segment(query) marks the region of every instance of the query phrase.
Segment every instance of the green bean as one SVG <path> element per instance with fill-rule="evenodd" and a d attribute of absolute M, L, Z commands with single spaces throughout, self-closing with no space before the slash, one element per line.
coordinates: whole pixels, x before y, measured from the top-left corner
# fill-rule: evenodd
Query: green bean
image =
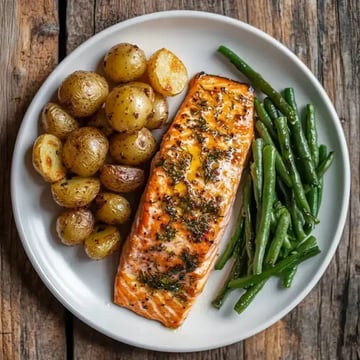
<path fill-rule="evenodd" d="M 284 271 L 283 277 L 282 279 L 282 283 L 285 288 L 290 288 L 292 284 L 294 278 L 296 274 L 298 267 L 297 265 L 294 266 Z"/>
<path fill-rule="evenodd" d="M 323 161 L 319 163 L 319 165 L 317 168 L 317 173 L 319 178 L 323 177 L 324 173 L 328 170 L 332 163 L 334 159 L 334 153 L 332 150 Z"/>
<path fill-rule="evenodd" d="M 260 208 L 262 195 L 263 177 L 263 165 L 262 153 L 264 145 L 264 142 L 262 138 L 258 138 L 252 143 L 253 164 L 251 164 L 251 172 L 253 183 L 253 190 L 257 208 L 258 209 Z"/>
<path fill-rule="evenodd" d="M 284 271 L 291 267 L 299 265 L 302 262 L 320 253 L 320 248 L 317 246 L 304 251 L 300 253 L 294 253 L 279 261 L 275 266 L 267 268 L 259 274 L 242 277 L 231 280 L 228 284 L 229 288 L 246 288 L 254 285 L 275 275 L 280 275 Z"/>
<path fill-rule="evenodd" d="M 265 125 L 260 121 L 256 121 L 255 124 L 256 129 L 259 135 L 263 139 L 265 144 L 273 145 L 276 151 L 276 156 L 275 163 L 277 175 L 283 180 L 286 185 L 290 187 L 292 184 L 291 180 L 285 165 L 282 158 L 273 141 Z"/>
<path fill-rule="evenodd" d="M 300 241 L 307 236 L 303 229 L 304 221 L 302 213 L 296 204 L 293 190 L 286 188 L 281 179 L 277 178 L 276 181 L 277 185 L 277 189 L 280 193 L 285 202 L 285 204 L 290 213 L 291 217 L 291 226 L 295 234 L 297 240 Z"/>
<path fill-rule="evenodd" d="M 255 240 L 255 252 L 253 266 L 253 270 L 254 274 L 259 274 L 262 270 L 264 255 L 269 236 L 270 228 L 270 212 L 271 214 L 274 199 L 276 175 L 275 168 L 275 150 L 273 146 L 269 145 L 265 145 L 263 149 L 263 154 L 264 178 L 263 187 L 262 204 L 260 212 L 259 224 Z"/>
<path fill-rule="evenodd" d="M 315 170 L 316 166 L 313 161 L 308 142 L 308 140 L 305 135 L 298 115 L 294 89 L 290 87 L 284 90 L 284 95 L 285 99 L 294 110 L 294 117 L 289 119 L 288 124 L 292 135 L 295 152 L 297 156 L 298 161 L 300 162 L 304 172 L 304 176 L 307 182 L 314 185 L 318 185 L 318 178 Z"/>
<path fill-rule="evenodd" d="M 252 185 L 251 176 L 246 172 L 243 188 L 242 197 L 243 201 L 242 210 L 241 210 L 244 223 L 244 235 L 245 247 L 249 262 L 252 262 L 253 257 L 254 253 L 254 234 L 252 222 L 251 206 L 252 192 Z"/>
<path fill-rule="evenodd" d="M 320 188 L 313 186 L 312 185 L 310 191 L 307 192 L 306 195 L 309 205 L 311 213 L 316 217 L 317 216 L 319 204 L 318 205 L 319 189 Z"/>
<path fill-rule="evenodd" d="M 213 306 L 218 309 L 222 306 L 227 296 L 232 290 L 228 286 L 229 282 L 233 279 L 238 278 L 242 276 L 246 276 L 247 272 L 246 253 L 244 240 L 242 237 L 237 244 L 234 250 L 234 261 L 228 274 L 222 286 L 213 300 L 212 303 Z"/>
<path fill-rule="evenodd" d="M 290 222 L 290 215 L 288 210 L 284 209 L 279 219 L 276 229 L 275 234 L 270 244 L 265 260 L 265 264 L 272 266 L 277 262 L 280 250 L 286 237 Z"/>
<path fill-rule="evenodd" d="M 292 118 L 295 116 L 294 110 L 292 108 L 285 100 L 280 93 L 273 88 L 261 75 L 253 69 L 243 60 L 236 54 L 233 51 L 222 45 L 218 48 L 218 52 L 220 53 L 230 60 L 238 70 L 244 74 L 251 82 L 254 87 L 255 88 L 261 91 L 269 97 L 281 112 L 283 114 Z"/>
<path fill-rule="evenodd" d="M 301 179 L 298 170 L 297 170 L 293 153 L 291 147 L 290 137 L 286 122 L 286 117 L 278 117 L 275 121 L 275 125 L 278 133 L 278 137 L 281 149 L 282 156 L 289 171 L 289 175 L 291 179 L 292 183 L 292 188 L 294 192 L 297 204 L 297 205 L 305 215 L 309 217 L 310 213 L 310 208 L 306 198 L 305 193 Z"/>
<path fill-rule="evenodd" d="M 234 253 L 234 250 L 241 236 L 241 234 L 243 230 L 244 224 L 244 220 L 242 216 L 241 211 L 238 217 L 235 229 L 233 233 L 224 250 L 218 258 L 215 264 L 215 269 L 217 270 L 221 270 Z"/>
<path fill-rule="evenodd" d="M 254 100 L 254 106 L 257 114 L 262 123 L 266 126 L 268 132 L 274 140 L 275 138 L 276 140 L 276 133 L 274 128 L 273 123 L 269 115 L 265 109 L 263 104 L 262 103 L 259 99 L 255 97 Z"/>
<path fill-rule="evenodd" d="M 280 115 L 276 107 L 269 97 L 266 97 L 263 102 L 264 106 L 264 107 L 266 111 L 270 117 L 273 122 L 277 117 L 281 116 Z"/>
<path fill-rule="evenodd" d="M 314 106 L 310 104 L 306 104 L 306 115 L 305 122 L 306 136 L 313 163 L 315 163 L 314 164 L 316 168 L 319 164 L 319 157 L 318 138 L 315 120 L 315 113 Z"/>
<path fill-rule="evenodd" d="M 240 271 L 240 267 L 241 265 L 238 257 L 237 257 L 234 262 L 228 275 L 225 281 L 214 299 L 213 298 L 212 304 L 215 308 L 220 309 L 224 302 L 226 297 L 230 290 L 228 286 L 229 282 L 234 279 L 237 278 Z"/>
<path fill-rule="evenodd" d="M 239 314 L 243 312 L 249 305 L 255 297 L 261 290 L 265 284 L 267 280 L 264 280 L 260 282 L 247 289 L 245 293 L 241 296 L 237 302 L 234 307 L 235 311 Z"/>
<path fill-rule="evenodd" d="M 321 177 L 319 178 L 318 195 L 318 207 L 316 215 L 317 216 L 321 205 L 323 192 L 323 177 Z M 319 163 L 323 162 L 326 159 L 327 155 L 327 146 L 323 144 L 322 143 L 319 147 Z"/>

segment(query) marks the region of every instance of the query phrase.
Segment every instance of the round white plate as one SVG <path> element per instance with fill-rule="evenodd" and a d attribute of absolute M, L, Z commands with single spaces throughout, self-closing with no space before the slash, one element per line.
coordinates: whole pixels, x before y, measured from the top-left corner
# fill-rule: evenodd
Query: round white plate
<path fill-rule="evenodd" d="M 79 318 L 97 330 L 117 340 L 137 346 L 155 350 L 180 352 L 205 350 L 234 343 L 253 335 L 275 323 L 297 305 L 310 291 L 325 271 L 338 245 L 345 221 L 349 197 L 350 169 L 346 144 L 340 122 L 332 105 L 320 84 L 298 58 L 278 42 L 264 33 L 242 22 L 215 14 L 187 11 L 171 11 L 151 14 L 128 20 L 108 28 L 84 43 L 67 57 L 47 79 L 33 100 L 23 120 L 18 136 L 13 157 L 11 185 L 13 209 L 18 230 L 28 256 L 39 275 L 58 300 Z M 43 106 L 56 92 L 57 88 L 66 75 L 78 69 L 92 70 L 96 69 L 107 50 L 113 45 L 120 42 L 130 42 L 142 47 L 148 56 L 158 49 L 164 47 L 170 49 L 183 60 L 191 76 L 200 71 L 241 79 L 239 73 L 216 50 L 221 43 L 228 46 L 240 55 L 278 89 L 290 86 L 295 87 L 299 108 L 310 102 L 315 105 L 320 142 L 327 144 L 328 148 L 335 151 L 335 161 L 325 177 L 325 192 L 320 214 L 321 223 L 315 230 L 322 253 L 300 266 L 292 287 L 287 290 L 281 289 L 275 280 L 269 281 L 248 309 L 239 316 L 231 308 L 239 295 L 234 293 L 220 311 L 213 309 L 210 303 L 225 276 L 225 272 L 213 272 L 203 293 L 198 299 L 183 326 L 177 330 L 170 330 L 154 321 L 147 320 L 112 303 L 112 290 L 118 255 L 106 260 L 95 262 L 88 259 L 81 247 L 65 247 L 58 242 L 54 227 L 54 221 L 59 209 L 52 201 L 48 186 L 33 169 L 31 163 L 31 149 L 38 132 L 39 115 Z M 170 100 L 171 114 L 174 114 L 184 95 Z"/>

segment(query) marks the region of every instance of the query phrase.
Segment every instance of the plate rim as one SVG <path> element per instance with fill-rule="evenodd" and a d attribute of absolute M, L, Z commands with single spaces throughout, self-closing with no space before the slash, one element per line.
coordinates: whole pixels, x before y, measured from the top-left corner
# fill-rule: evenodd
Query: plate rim
<path fill-rule="evenodd" d="M 278 40 L 265 32 L 241 20 L 231 17 L 206 11 L 188 10 L 168 10 L 149 13 L 124 20 L 110 26 L 94 35 L 85 41 L 64 58 L 53 70 L 39 88 L 30 103 L 24 115 L 23 120 L 27 118 L 33 107 L 35 107 L 42 88 L 52 81 L 56 71 L 60 66 L 64 67 L 76 57 L 77 53 L 97 42 L 98 38 L 105 37 L 110 33 L 132 26 L 138 23 L 171 17 L 180 18 L 198 18 L 223 22 L 227 24 L 232 24 L 240 28 L 245 29 L 267 41 L 277 48 L 293 61 L 313 80 L 313 84 L 324 100 L 332 113 L 338 121 L 334 122 L 338 137 L 339 143 L 344 155 L 341 159 L 344 170 L 344 194 L 341 205 L 342 209 L 337 228 L 326 255 L 317 272 L 310 282 L 302 290 L 294 300 L 280 312 L 267 321 L 256 327 L 244 338 L 232 342 L 226 341 L 219 342 L 214 345 L 204 346 L 197 348 L 169 348 L 149 345 L 121 336 L 117 336 L 84 315 L 65 297 L 53 283 L 38 261 L 29 243 L 26 239 L 26 233 L 22 223 L 15 193 L 16 184 L 15 180 L 16 166 L 15 159 L 19 158 L 19 148 L 18 143 L 23 136 L 24 128 L 24 120 L 20 125 L 16 138 L 12 159 L 10 185 L 12 209 L 17 230 L 24 250 L 34 269 L 43 282 L 56 299 L 79 319 L 101 333 L 115 340 L 140 348 L 158 351 L 175 352 L 190 352 L 210 350 L 233 344 L 246 339 L 266 329 L 277 322 L 296 307 L 310 292 L 323 276 L 335 254 L 337 248 L 340 242 L 345 225 L 349 206 L 351 178 L 351 171 L 348 147 L 346 142 L 346 138 L 337 113 L 332 102 L 319 81 L 306 65 L 288 48 Z"/>

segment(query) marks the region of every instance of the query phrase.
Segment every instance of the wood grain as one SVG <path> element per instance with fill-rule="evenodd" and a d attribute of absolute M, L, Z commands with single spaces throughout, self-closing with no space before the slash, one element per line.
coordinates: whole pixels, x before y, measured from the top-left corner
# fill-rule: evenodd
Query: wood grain
<path fill-rule="evenodd" d="M 0 39 L 0 75 L 2 87 L 2 95 L 0 99 L 0 159 L 1 163 L 0 184 L 0 318 L 0 359 L 8 360 L 17 359 L 49 359 L 49 353 L 54 360 L 63 358 L 65 351 L 63 309 L 43 284 L 33 269 L 25 254 L 18 237 L 11 212 L 9 175 L 10 171 L 12 152 L 16 135 L 24 113 L 30 101 L 41 84 L 57 63 L 57 44 L 58 26 L 55 2 L 50 0 L 38 1 L 36 7 L 32 1 L 0 1 L 0 26 L 2 35 Z"/>
<path fill-rule="evenodd" d="M 21 0 L 13 1 L 0 0 L 0 21 L 1 36 L 0 41 L 0 77 L 4 94 L 0 99 L 0 160 L 1 166 L 0 181 L 0 359 L 105 359 L 174 360 L 257 359 L 360 359 L 360 218 L 359 179 L 360 159 L 359 122 L 360 114 L 359 95 L 360 83 L 360 2 L 356 0 L 267 1 L 237 0 L 147 0 L 118 1 L 112 0 L 60 0 L 60 23 L 63 27 L 59 30 L 58 10 L 54 0 L 28 1 Z M 36 91 L 58 61 L 59 35 L 60 41 L 61 57 L 70 52 L 92 35 L 115 23 L 137 15 L 171 9 L 182 9 L 210 11 L 239 19 L 259 28 L 285 44 L 308 66 L 323 85 L 338 112 L 350 152 L 352 179 L 352 193 L 346 226 L 337 252 L 325 274 L 312 292 L 288 315 L 268 329 L 245 341 L 212 351 L 181 354 L 161 353 L 140 349 L 117 342 L 97 332 L 66 312 L 45 287 L 32 268 L 19 241 L 11 211 L 9 173 L 14 142 L 23 114 Z"/>

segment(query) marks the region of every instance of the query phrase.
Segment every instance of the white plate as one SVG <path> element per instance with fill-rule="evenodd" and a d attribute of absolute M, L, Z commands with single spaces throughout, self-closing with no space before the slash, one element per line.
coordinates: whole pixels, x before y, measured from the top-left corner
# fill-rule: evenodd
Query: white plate
<path fill-rule="evenodd" d="M 58 300 L 79 318 L 99 331 L 117 340 L 137 346 L 155 350 L 180 352 L 204 350 L 231 344 L 253 335 L 273 324 L 289 312 L 307 295 L 323 274 L 336 250 L 344 226 L 349 198 L 350 168 L 346 144 L 340 122 L 324 90 L 308 69 L 287 49 L 268 35 L 242 22 L 215 14 L 186 11 L 173 11 L 156 13 L 128 20 L 106 29 L 83 44 L 67 57 L 48 78 L 36 95 L 25 116 L 19 132 L 13 158 L 11 186 L 14 215 L 19 233 L 28 256 L 39 275 Z M 81 247 L 71 248 L 60 245 L 54 230 L 54 219 L 59 210 L 53 203 L 48 187 L 34 171 L 31 164 L 31 147 L 38 134 L 38 118 L 42 107 L 55 93 L 57 88 L 66 75 L 77 69 L 96 69 L 106 51 L 117 42 L 128 42 L 137 44 L 149 55 L 157 49 L 165 47 L 179 55 L 192 75 L 199 71 L 237 78 L 239 74 L 216 50 L 220 44 L 227 45 L 238 53 L 263 74 L 278 90 L 288 86 L 294 86 L 300 107 L 310 102 L 315 105 L 318 121 L 319 141 L 335 152 L 335 162 L 325 177 L 325 193 L 320 214 L 321 222 L 315 232 L 322 250 L 320 255 L 301 265 L 291 290 L 280 289 L 275 280 L 269 282 L 248 309 L 240 317 L 231 308 L 238 295 L 234 295 L 220 311 L 215 310 L 210 303 L 226 272 L 213 272 L 203 293 L 198 299 L 183 326 L 176 331 L 167 329 L 156 322 L 147 320 L 112 303 L 112 286 L 118 258 L 95 262 L 87 259 Z M 175 112 L 181 100 L 181 96 L 171 101 L 171 114 Z"/>

